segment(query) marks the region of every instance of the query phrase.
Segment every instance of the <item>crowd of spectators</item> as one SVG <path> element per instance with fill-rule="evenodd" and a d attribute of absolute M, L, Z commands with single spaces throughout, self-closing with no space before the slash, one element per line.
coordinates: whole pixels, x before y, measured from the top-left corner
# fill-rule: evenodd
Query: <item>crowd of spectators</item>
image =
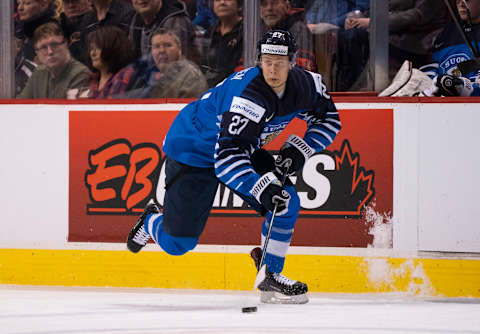
<path fill-rule="evenodd" d="M 105 98 L 168 97 L 195 98 L 211 87 L 215 86 L 231 74 L 244 68 L 243 13 L 244 0 L 14 0 L 15 4 L 15 62 L 16 94 L 17 98 Z M 297 46 L 296 64 L 310 71 L 318 71 L 332 79 L 327 81 L 330 91 L 363 90 L 362 81 L 367 75 L 369 56 L 370 0 L 259 0 L 261 33 L 273 29 L 289 30 L 296 38 Z M 405 60 L 411 61 L 416 68 L 433 62 L 433 41 L 447 25 L 450 30 L 456 30 L 443 0 L 389 0 L 389 70 L 391 79 Z M 460 4 L 467 3 L 472 7 L 469 15 L 478 15 L 479 0 L 449 0 L 455 11 Z M 469 26 L 472 36 L 476 36 L 477 18 Z M 465 61 L 479 56 L 467 53 Z M 330 44 L 327 49 L 320 44 L 326 41 Z M 466 21 L 459 15 L 460 22 Z"/>

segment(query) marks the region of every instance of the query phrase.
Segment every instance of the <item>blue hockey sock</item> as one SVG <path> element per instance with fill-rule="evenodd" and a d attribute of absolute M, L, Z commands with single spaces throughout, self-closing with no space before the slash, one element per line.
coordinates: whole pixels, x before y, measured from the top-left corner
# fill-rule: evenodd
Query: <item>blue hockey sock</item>
<path fill-rule="evenodd" d="M 159 213 L 155 214 L 150 214 L 146 217 L 144 225 L 145 231 L 151 236 L 154 241 L 158 244 L 156 236 L 157 232 L 160 227 L 163 220 L 163 215 L 162 213 Z"/>
<path fill-rule="evenodd" d="M 265 259 L 265 263 L 271 272 L 280 273 L 283 269 L 286 255 L 289 248 L 294 229 L 300 208 L 300 199 L 292 186 L 287 186 L 286 190 L 290 193 L 291 197 L 289 204 L 288 211 L 284 214 L 274 218 L 273 225 Z M 271 212 L 269 212 L 265 221 L 262 227 L 262 245 L 263 245 L 269 228 L 269 224 L 271 220 Z"/>
<path fill-rule="evenodd" d="M 182 255 L 191 250 L 196 246 L 198 242 L 198 238 L 192 237 L 178 237 L 172 236 L 168 234 L 164 231 L 162 226 L 163 218 L 163 214 L 159 213 L 160 214 L 152 214 L 148 215 L 145 221 L 145 230 L 160 247 L 166 252 L 171 255 Z"/>

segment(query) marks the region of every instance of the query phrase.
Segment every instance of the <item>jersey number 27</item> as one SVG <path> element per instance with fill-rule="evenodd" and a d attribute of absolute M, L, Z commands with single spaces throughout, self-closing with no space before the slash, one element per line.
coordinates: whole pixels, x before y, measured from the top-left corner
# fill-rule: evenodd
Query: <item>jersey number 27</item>
<path fill-rule="evenodd" d="M 238 135 L 244 130 L 247 125 L 249 121 L 248 119 L 237 115 L 234 115 L 228 128 L 228 132 L 232 135 Z"/>

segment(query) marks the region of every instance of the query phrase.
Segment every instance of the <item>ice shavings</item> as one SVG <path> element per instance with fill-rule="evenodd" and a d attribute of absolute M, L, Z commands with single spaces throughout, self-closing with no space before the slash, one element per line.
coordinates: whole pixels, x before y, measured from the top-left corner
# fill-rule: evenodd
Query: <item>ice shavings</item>
<path fill-rule="evenodd" d="M 431 296 L 435 295 L 435 291 L 427 275 L 425 274 L 422 263 L 411 258 L 407 259 L 379 256 L 375 255 L 365 257 L 365 269 L 367 276 L 368 283 L 374 286 L 377 291 L 382 292 L 390 292 L 399 293 L 416 296 Z M 365 208 L 364 215 L 367 226 L 369 226 L 369 234 L 373 236 L 373 240 L 367 247 L 373 249 L 393 248 L 393 237 L 392 218 L 390 214 L 385 213 L 381 213 L 375 210 L 375 203 L 371 203 Z"/>

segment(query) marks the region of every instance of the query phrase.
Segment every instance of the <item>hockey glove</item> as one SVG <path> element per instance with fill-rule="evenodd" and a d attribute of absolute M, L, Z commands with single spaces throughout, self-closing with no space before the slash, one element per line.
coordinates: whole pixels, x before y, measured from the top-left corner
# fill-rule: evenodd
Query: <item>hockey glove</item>
<path fill-rule="evenodd" d="M 250 156 L 250 160 L 252 165 L 254 169 L 258 174 L 262 175 L 268 172 L 271 172 L 275 170 L 275 160 L 271 154 L 267 151 L 264 149 L 259 149 L 255 150 L 253 154 Z"/>
<path fill-rule="evenodd" d="M 290 195 L 283 187 L 278 179 L 274 173 L 270 172 L 265 174 L 258 180 L 250 191 L 250 192 L 256 199 L 260 203 L 266 208 L 270 211 L 274 211 L 275 204 L 278 204 L 276 215 L 283 215 L 288 211 L 288 207 L 290 199 Z"/>
<path fill-rule="evenodd" d="M 436 85 L 439 89 L 438 90 L 438 94 L 442 96 L 470 96 L 473 91 L 473 87 L 471 82 L 469 79 L 462 77 L 457 77 L 449 75 L 445 75 L 437 77 Z"/>
<path fill-rule="evenodd" d="M 281 176 L 283 174 L 286 166 L 289 165 L 287 173 L 289 176 L 294 174 L 294 173 L 302 168 L 305 163 L 307 159 L 315 153 L 314 149 L 309 146 L 303 139 L 295 135 L 290 135 L 285 143 L 280 150 L 279 154 L 275 162 L 277 174 L 278 172 Z"/>

